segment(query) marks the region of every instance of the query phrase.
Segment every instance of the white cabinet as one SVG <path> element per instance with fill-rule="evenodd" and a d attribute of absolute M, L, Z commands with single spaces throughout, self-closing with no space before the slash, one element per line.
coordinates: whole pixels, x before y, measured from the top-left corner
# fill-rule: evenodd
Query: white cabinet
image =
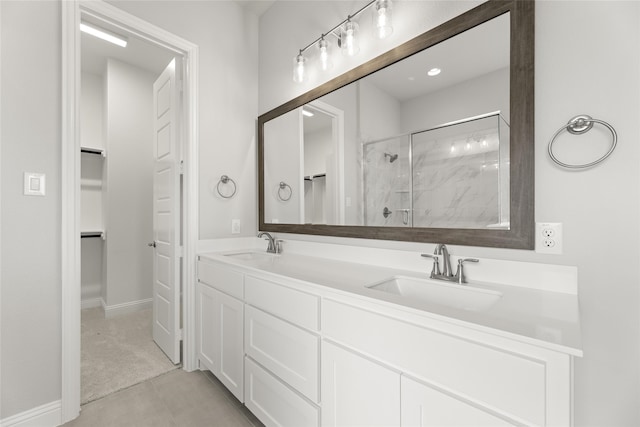
<path fill-rule="evenodd" d="M 433 319 L 418 324 L 384 314 L 377 308 L 371 309 L 325 298 L 322 305 L 322 327 L 324 339 L 328 339 L 402 373 L 447 391 L 449 397 L 426 391 L 417 400 L 435 406 L 445 401 L 454 406 L 456 399 L 478 409 L 475 413 L 481 422 L 487 418 L 484 413 L 493 414 L 513 424 L 542 425 L 571 425 L 571 361 L 568 355 L 465 328 L 456 328 Z M 323 340 L 322 381 L 323 414 L 333 415 L 333 410 L 325 403 L 332 400 L 342 401 L 344 395 L 334 396 L 325 387 L 326 383 L 352 381 L 350 372 L 332 372 L 330 364 L 324 359 L 327 342 Z M 368 410 L 378 410 L 373 403 Z"/>
<path fill-rule="evenodd" d="M 396 426 L 400 424 L 400 374 L 344 349 L 325 341 L 322 345 L 322 426 Z"/>
<path fill-rule="evenodd" d="M 198 317 L 199 321 L 198 336 L 198 346 L 200 363 L 210 370 L 239 400 L 243 401 L 244 374 L 243 365 L 244 352 L 243 348 L 244 310 L 244 305 L 242 301 L 226 294 L 204 283 L 208 278 L 205 274 L 198 284 Z"/>
<path fill-rule="evenodd" d="M 251 306 L 247 305 L 245 311 L 245 348 L 246 354 L 273 373 L 279 378 L 316 403 L 319 397 L 318 382 L 319 349 L 320 345 L 318 337 L 302 329 L 277 318 Z"/>
<path fill-rule="evenodd" d="M 409 378 L 403 376 L 401 380 L 401 427 L 452 426 L 512 426 L 513 424 L 501 418 L 450 394 Z"/>
<path fill-rule="evenodd" d="M 410 426 L 572 425 L 572 360 L 570 355 L 539 346 L 392 306 L 302 283 L 291 279 L 226 265 L 220 262 L 200 261 L 198 290 L 199 354 L 201 364 L 212 371 L 262 422 L 269 426 Z"/>
<path fill-rule="evenodd" d="M 247 356 L 245 363 L 245 406 L 267 426 L 299 427 L 318 426 L 320 414 L 318 407 L 307 401 L 276 377 Z"/>

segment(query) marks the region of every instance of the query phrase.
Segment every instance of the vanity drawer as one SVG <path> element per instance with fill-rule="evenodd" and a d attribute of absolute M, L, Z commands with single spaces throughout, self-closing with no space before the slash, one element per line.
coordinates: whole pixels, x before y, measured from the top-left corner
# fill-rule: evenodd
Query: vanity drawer
<path fill-rule="evenodd" d="M 315 331 L 319 331 L 319 311 L 320 297 L 290 288 L 277 283 L 261 279 L 247 275 L 245 278 L 245 302 L 309 330 Z"/>
<path fill-rule="evenodd" d="M 243 299 L 243 274 L 227 267 L 222 266 L 218 264 L 204 261 L 198 261 L 198 281 L 217 289 L 225 293 L 241 300 Z"/>
<path fill-rule="evenodd" d="M 314 402 L 318 402 L 319 338 L 308 332 L 250 306 L 246 306 L 245 315 L 245 353 L 250 356 L 285 382 L 299 391 Z"/>
<path fill-rule="evenodd" d="M 293 427 L 306 426 L 319 426 L 319 409 L 283 384 L 264 369 L 248 357 L 245 357 L 245 405 L 267 426 L 289 426 Z"/>
<path fill-rule="evenodd" d="M 546 405 L 552 406 L 554 397 L 564 398 L 571 395 L 549 389 L 547 383 L 550 363 L 542 354 L 540 359 L 517 354 L 513 349 L 501 349 L 481 343 L 456 337 L 442 332 L 402 321 L 360 308 L 326 299 L 323 303 L 322 326 L 325 337 L 343 344 L 395 368 L 446 390 L 454 395 L 458 395 L 530 424 L 545 425 Z M 563 361 L 555 359 L 554 363 Z"/>

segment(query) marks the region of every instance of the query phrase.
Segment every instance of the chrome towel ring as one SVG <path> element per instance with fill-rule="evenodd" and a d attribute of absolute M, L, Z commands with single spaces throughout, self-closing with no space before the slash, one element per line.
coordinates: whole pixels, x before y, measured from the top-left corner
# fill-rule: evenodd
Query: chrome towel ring
<path fill-rule="evenodd" d="M 279 184 L 278 193 L 277 191 L 278 198 L 282 201 L 289 201 L 292 195 L 292 190 L 291 186 L 283 181 L 282 180 Z M 288 195 L 287 197 L 283 197 L 283 189 L 286 196 L 286 190 L 288 187 Z"/>
<path fill-rule="evenodd" d="M 617 144 L 617 134 L 614 128 L 608 123 L 602 120 L 594 119 L 587 115 L 580 115 L 573 118 L 556 132 L 551 139 L 548 146 L 548 151 L 549 155 L 554 162 L 562 167 L 574 169 L 587 168 L 599 164 L 612 154 Z M 608 151 L 600 158 L 592 162 L 585 164 L 570 164 L 564 163 L 557 159 L 553 152 L 553 145 L 557 137 L 565 130 L 574 135 L 580 135 L 587 132 L 592 129 L 594 123 L 600 124 L 608 128 L 612 135 L 612 142 Z"/>
<path fill-rule="evenodd" d="M 226 175 L 222 175 L 220 179 L 217 184 L 216 189 L 218 193 L 221 197 L 226 198 L 228 199 L 233 197 L 236 193 L 237 187 L 235 181 Z M 231 183 L 233 186 L 233 191 L 229 194 L 225 195 L 221 190 L 220 186 L 223 184 L 225 185 Z"/>

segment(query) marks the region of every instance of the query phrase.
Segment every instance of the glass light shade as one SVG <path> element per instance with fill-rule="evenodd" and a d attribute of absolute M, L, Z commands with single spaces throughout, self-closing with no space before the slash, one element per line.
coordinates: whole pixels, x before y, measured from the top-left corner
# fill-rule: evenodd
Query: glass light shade
<path fill-rule="evenodd" d="M 391 0 L 377 0 L 373 8 L 373 27 L 376 35 L 379 39 L 383 39 L 389 36 L 393 33 L 392 18 L 392 4 Z"/>
<path fill-rule="evenodd" d="M 317 45 L 319 53 L 319 60 L 321 69 L 324 71 L 330 70 L 332 68 L 333 64 L 331 60 L 330 51 L 331 45 L 328 41 L 323 38 L 321 38 Z"/>
<path fill-rule="evenodd" d="M 293 81 L 297 83 L 301 83 L 307 80 L 306 64 L 305 66 L 307 60 L 301 52 L 293 58 Z"/>
<path fill-rule="evenodd" d="M 352 56 L 356 55 L 359 51 L 359 46 L 358 31 L 359 27 L 357 23 L 352 21 L 348 21 L 341 27 L 341 36 L 340 38 L 342 51 L 344 55 Z"/>

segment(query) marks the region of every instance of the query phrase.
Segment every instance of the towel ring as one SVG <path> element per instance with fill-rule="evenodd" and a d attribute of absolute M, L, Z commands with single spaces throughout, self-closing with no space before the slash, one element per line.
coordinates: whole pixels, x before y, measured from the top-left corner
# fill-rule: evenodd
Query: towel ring
<path fill-rule="evenodd" d="M 292 190 L 291 186 L 283 181 L 282 180 L 279 184 L 278 193 L 277 191 L 278 198 L 282 201 L 289 201 L 292 196 Z M 283 197 L 282 192 L 282 191 L 286 189 L 288 187 L 289 191 L 288 197 Z"/>
<path fill-rule="evenodd" d="M 599 164 L 612 154 L 617 144 L 617 134 L 614 128 L 608 123 L 602 120 L 594 119 L 587 115 L 580 115 L 573 118 L 556 132 L 551 139 L 548 146 L 548 151 L 549 155 L 554 162 L 562 167 L 574 169 L 587 168 Z M 570 164 L 564 163 L 557 159 L 553 152 L 553 145 L 557 137 L 565 130 L 574 135 L 580 135 L 587 132 L 592 128 L 594 123 L 598 123 L 608 128 L 612 135 L 612 142 L 608 151 L 600 158 L 592 162 L 585 164 Z"/>
<path fill-rule="evenodd" d="M 228 199 L 233 197 L 236 193 L 237 187 L 235 181 L 226 175 L 222 175 L 220 179 L 217 184 L 216 189 L 219 195 L 224 198 Z M 221 192 L 220 187 L 221 184 L 227 184 L 230 182 L 233 186 L 233 192 L 229 195 L 225 195 Z"/>

